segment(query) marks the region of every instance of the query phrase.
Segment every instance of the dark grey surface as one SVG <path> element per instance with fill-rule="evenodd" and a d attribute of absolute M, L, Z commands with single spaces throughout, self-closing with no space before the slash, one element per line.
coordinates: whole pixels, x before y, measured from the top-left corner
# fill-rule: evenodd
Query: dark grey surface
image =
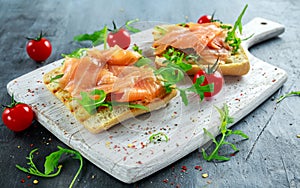
<path fill-rule="evenodd" d="M 235 0 L 221 1 L 217 0 L 209 1 L 183 1 L 175 0 L 135 1 L 131 0 L 97 1 L 36 1 L 0 0 L 0 75 L 1 104 L 7 104 L 10 100 L 6 90 L 6 85 L 10 80 L 61 58 L 60 54 L 69 52 L 88 44 L 72 42 L 72 38 L 77 34 L 90 33 L 106 25 L 110 26 L 113 19 L 120 25 L 128 20 L 136 18 L 145 21 L 158 21 L 174 23 L 189 21 L 196 21 L 201 14 L 209 14 L 216 10 L 216 16 L 226 23 L 233 23 L 245 4 L 250 4 L 243 20 L 244 24 L 256 17 L 261 17 L 278 22 L 286 26 L 286 32 L 279 37 L 255 46 L 250 50 L 255 56 L 288 72 L 289 78 L 283 87 L 246 117 L 236 124 L 233 128 L 242 130 L 251 137 L 248 141 L 240 141 L 239 137 L 232 137 L 240 150 L 230 161 L 222 163 L 205 162 L 199 151 L 195 151 L 177 162 L 146 178 L 133 184 L 125 184 L 112 177 L 86 160 L 84 162 L 84 167 L 74 187 L 174 187 L 178 186 L 183 187 L 300 187 L 300 139 L 295 136 L 300 133 L 300 113 L 299 109 L 300 97 L 291 97 L 276 105 L 274 100 L 284 93 L 294 90 L 300 90 L 299 78 L 300 74 L 300 48 L 299 31 L 300 1 L 292 0 L 279 0 L 243 1 Z M 67 187 L 78 168 L 78 161 L 66 159 L 61 174 L 57 177 L 48 179 L 33 176 L 28 180 L 26 174 L 16 169 L 15 164 L 26 165 L 26 157 L 32 148 L 39 148 L 39 154 L 36 158 L 39 167 L 42 168 L 43 157 L 56 149 L 57 145 L 67 147 L 37 122 L 34 122 L 31 128 L 21 133 L 14 133 L 8 130 L 1 121 L 0 132 L 1 155 L 0 160 L 0 187 Z M 30 60 L 25 51 L 26 40 L 24 36 L 34 36 L 42 30 L 46 31 L 48 39 L 52 42 L 53 50 L 51 57 L 42 65 Z M 184 174 L 180 168 L 184 165 L 189 169 Z M 202 166 L 203 170 L 198 171 L 193 168 L 197 165 Z M 210 177 L 203 179 L 201 173 L 208 173 Z M 36 186 L 31 183 L 34 179 L 40 180 Z M 225 147 L 221 152 L 226 153 L 232 152 Z M 25 183 L 20 183 L 21 179 L 25 179 Z M 169 179 L 166 184 L 165 179 Z"/>

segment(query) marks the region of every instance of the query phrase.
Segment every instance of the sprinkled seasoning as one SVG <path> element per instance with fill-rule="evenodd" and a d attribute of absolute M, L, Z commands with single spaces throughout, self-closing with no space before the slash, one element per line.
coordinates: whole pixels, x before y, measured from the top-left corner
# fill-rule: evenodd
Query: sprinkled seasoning
<path fill-rule="evenodd" d="M 203 173 L 202 176 L 202 178 L 207 178 L 208 176 L 208 174 L 207 173 Z"/>
<path fill-rule="evenodd" d="M 198 165 L 196 165 L 195 168 L 197 170 L 202 171 L 202 167 Z"/>
<path fill-rule="evenodd" d="M 33 184 L 35 184 L 35 185 L 39 183 L 39 181 L 35 179 L 34 181 L 33 179 Z"/>
<path fill-rule="evenodd" d="M 187 171 L 187 167 L 186 166 L 182 166 L 181 168 L 181 172 L 186 172 Z"/>

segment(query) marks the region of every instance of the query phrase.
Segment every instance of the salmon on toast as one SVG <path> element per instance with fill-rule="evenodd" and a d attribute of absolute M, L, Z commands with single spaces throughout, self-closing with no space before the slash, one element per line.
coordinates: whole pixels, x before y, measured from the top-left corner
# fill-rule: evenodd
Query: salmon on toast
<path fill-rule="evenodd" d="M 192 23 L 161 25 L 156 26 L 152 32 L 154 41 L 153 43 L 154 53 L 156 57 L 155 61 L 158 67 L 166 65 L 166 56 L 172 55 L 170 51 L 174 50 L 184 55 L 184 62 L 191 65 L 191 69 L 186 72 L 190 75 L 194 75 L 201 69 L 205 69 L 210 66 L 211 66 L 217 61 L 218 63 L 219 71 L 224 75 L 242 76 L 248 73 L 250 69 L 250 64 L 246 53 L 240 44 L 242 40 L 236 35 L 235 28 L 242 28 L 239 26 L 232 26 L 228 24 L 224 24 L 218 21 L 206 23 Z M 239 18 L 240 20 L 243 14 L 243 12 Z M 236 22 L 236 24 L 241 24 L 240 22 Z"/>
<path fill-rule="evenodd" d="M 112 48 L 101 50 L 95 48 L 87 49 L 85 55 L 79 58 L 69 57 L 65 58 L 63 65 L 49 72 L 44 75 L 44 82 L 48 89 L 69 108 L 77 120 L 81 123 L 92 133 L 98 133 L 111 127 L 131 117 L 164 107 L 172 98 L 176 96 L 176 91 L 167 92 L 160 81 L 153 72 L 153 68 L 146 66 L 138 67 L 134 65 L 142 56 L 136 52 L 128 50 L 124 50 L 117 46 Z"/>

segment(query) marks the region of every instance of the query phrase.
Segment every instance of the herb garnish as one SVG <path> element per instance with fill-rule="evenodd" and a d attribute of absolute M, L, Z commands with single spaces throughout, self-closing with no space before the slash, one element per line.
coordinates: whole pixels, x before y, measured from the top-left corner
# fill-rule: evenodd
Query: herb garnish
<path fill-rule="evenodd" d="M 149 138 L 150 143 L 152 142 L 156 143 L 157 142 L 163 141 L 168 142 L 169 140 L 168 136 L 164 133 L 162 132 L 157 132 L 159 133 L 152 134 Z"/>
<path fill-rule="evenodd" d="M 93 46 L 96 46 L 103 43 L 104 45 L 104 49 L 107 49 L 107 38 L 108 32 L 109 30 L 107 26 L 105 26 L 100 30 L 96 31 L 91 34 L 82 34 L 78 35 L 73 38 L 74 41 L 91 41 Z M 139 19 L 133 19 L 135 20 L 130 20 L 125 23 L 125 26 L 127 30 L 134 33 L 139 32 L 140 32 L 140 30 L 135 28 L 129 25 L 135 22 L 139 21 Z"/>
<path fill-rule="evenodd" d="M 88 48 L 80 48 L 76 50 L 75 50 L 69 54 L 60 54 L 63 56 L 61 57 L 68 58 L 66 57 L 71 58 L 80 58 L 86 55 L 86 50 L 87 52 Z"/>
<path fill-rule="evenodd" d="M 220 156 L 218 153 L 219 150 L 222 145 L 230 145 L 232 149 L 236 152 L 239 151 L 237 147 L 233 144 L 226 141 L 224 140 L 229 136 L 235 134 L 235 135 L 239 135 L 246 139 L 250 138 L 246 135 L 246 134 L 239 130 L 235 130 L 233 131 L 227 128 L 227 125 L 234 122 L 233 118 L 229 116 L 229 112 L 227 104 L 225 104 L 222 109 L 216 108 L 218 111 L 220 115 L 221 124 L 220 127 L 220 131 L 222 135 L 222 136 L 219 142 L 216 139 L 211 133 L 204 128 L 204 133 L 210 137 L 215 145 L 215 148 L 212 153 L 208 156 L 204 149 L 202 147 L 202 152 L 203 158 L 207 161 L 217 160 L 222 161 L 227 161 L 231 159 L 229 158 L 224 156 Z"/>
<path fill-rule="evenodd" d="M 192 65 L 184 62 L 183 60 L 195 59 L 194 58 L 196 57 L 191 55 L 187 56 L 182 52 L 175 50 L 177 49 L 172 48 L 168 48 L 168 50 L 162 55 L 167 59 L 162 63 L 164 64 L 169 63 L 167 64 L 172 63 L 178 65 L 179 67 L 185 71 L 192 69 Z"/>
<path fill-rule="evenodd" d="M 138 45 L 134 44 L 132 48 L 134 52 L 135 51 L 138 52 L 141 56 L 142 54 L 142 49 L 140 49 Z"/>
<path fill-rule="evenodd" d="M 166 59 L 163 63 L 167 65 L 162 67 L 161 67 L 153 72 L 160 77 L 166 90 L 166 92 L 170 92 L 174 89 L 177 89 L 180 93 L 182 100 L 185 105 L 188 105 L 187 92 L 191 92 L 195 93 L 200 96 L 200 100 L 201 102 L 204 98 L 204 92 L 212 92 L 214 87 L 213 88 L 213 84 L 209 84 L 202 86 L 200 85 L 204 82 L 205 78 L 204 76 L 200 76 L 193 85 L 187 88 L 179 88 L 175 85 L 184 79 L 186 72 L 192 68 L 192 65 L 183 62 L 183 60 L 187 60 L 193 58 L 198 58 L 192 55 L 186 57 L 184 53 L 177 51 L 173 48 L 169 48 L 163 55 Z"/>
<path fill-rule="evenodd" d="M 281 101 L 287 97 L 294 95 L 300 96 L 300 91 L 292 91 L 288 93 L 281 96 L 280 97 L 276 102 L 277 103 L 281 102 Z"/>
<path fill-rule="evenodd" d="M 52 77 L 51 76 L 50 83 L 54 81 L 63 77 L 64 75 L 65 74 L 61 74 L 57 75 Z"/>
<path fill-rule="evenodd" d="M 107 38 L 108 28 L 107 26 L 104 26 L 103 29 L 96 31 L 91 34 L 81 34 L 74 37 L 73 40 L 78 41 L 91 41 L 93 46 L 100 45 L 98 44 L 104 43 L 104 49 L 108 48 L 107 47 L 107 43 L 106 42 Z"/>
<path fill-rule="evenodd" d="M 139 19 L 133 19 L 135 20 L 130 20 L 125 23 L 125 26 L 127 30 L 133 33 L 141 32 L 140 31 L 140 30 L 129 25 L 131 25 L 131 24 L 139 21 Z"/>
<path fill-rule="evenodd" d="M 83 159 L 80 153 L 76 151 L 68 149 L 63 148 L 59 146 L 58 147 L 58 151 L 53 152 L 49 155 L 46 158 L 44 165 L 44 172 L 39 171 L 33 161 L 33 153 L 37 151 L 39 149 L 34 149 L 30 152 L 28 157 L 26 157 L 29 161 L 27 164 L 31 166 L 27 169 L 17 164 L 16 167 L 23 172 L 42 177 L 54 177 L 58 175 L 59 175 L 60 171 L 61 171 L 62 165 L 58 165 L 59 161 L 60 158 L 65 154 L 71 154 L 73 159 L 77 159 L 80 161 L 80 165 L 78 170 L 71 183 L 68 188 L 71 188 L 75 182 L 83 166 Z M 54 172 L 56 168 L 57 170 L 58 171 Z"/>
<path fill-rule="evenodd" d="M 238 37 L 236 35 L 236 29 L 238 28 L 240 33 L 242 34 L 242 18 L 248 6 L 248 4 L 246 4 L 246 5 L 236 21 L 233 28 L 229 27 L 230 30 L 228 31 L 227 36 L 225 39 L 225 43 L 226 42 L 233 48 L 232 50 L 232 54 L 234 54 L 238 51 L 242 40 Z M 223 27 L 225 27 L 224 25 Z"/>
<path fill-rule="evenodd" d="M 83 107 L 89 114 L 95 114 L 97 111 L 98 107 L 106 107 L 112 110 L 113 106 L 127 106 L 130 108 L 138 108 L 144 110 L 149 111 L 149 109 L 143 105 L 139 104 L 134 104 L 125 102 L 107 101 L 106 98 L 106 94 L 104 91 L 104 90 L 95 89 L 90 92 L 80 92 L 81 98 L 81 99 L 76 98 L 76 99 Z"/>

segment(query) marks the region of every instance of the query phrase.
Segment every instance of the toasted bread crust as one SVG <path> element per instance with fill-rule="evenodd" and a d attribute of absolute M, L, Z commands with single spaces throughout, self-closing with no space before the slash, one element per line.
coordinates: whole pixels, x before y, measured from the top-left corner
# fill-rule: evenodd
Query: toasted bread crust
<path fill-rule="evenodd" d="M 148 111 L 140 109 L 133 109 L 126 106 L 116 106 L 111 110 L 107 108 L 100 109 L 96 114 L 90 115 L 76 100 L 72 100 L 71 94 L 65 90 L 59 87 L 58 81 L 52 81 L 51 83 L 51 78 L 57 75 L 62 74 L 62 67 L 59 67 L 45 74 L 43 78 L 44 83 L 48 90 L 62 102 L 64 103 L 66 107 L 70 110 L 77 120 L 87 129 L 92 133 L 98 133 L 108 129 L 121 122 L 130 118 L 152 111 L 157 110 L 166 106 L 171 99 L 177 95 L 176 89 L 169 93 L 166 93 L 162 98 L 156 99 L 152 102 L 148 104 L 143 104 L 150 109 Z"/>

